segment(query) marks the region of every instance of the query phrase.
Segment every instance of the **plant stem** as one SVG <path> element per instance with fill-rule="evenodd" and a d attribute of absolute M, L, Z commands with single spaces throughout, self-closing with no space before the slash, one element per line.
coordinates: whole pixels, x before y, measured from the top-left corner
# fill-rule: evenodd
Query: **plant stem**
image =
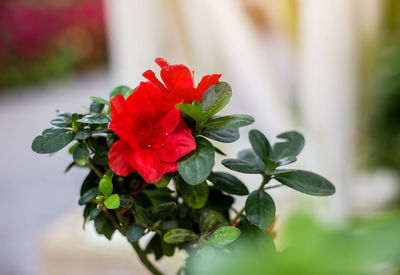
<path fill-rule="evenodd" d="M 165 275 L 155 267 L 150 261 L 147 257 L 146 253 L 141 249 L 138 243 L 139 242 L 137 242 L 132 244 L 132 245 L 141 261 L 153 275 Z M 110 212 L 105 208 L 102 209 L 106 216 L 113 225 L 121 234 L 125 236 L 126 234 L 126 228 L 123 227 L 119 225 L 119 224 Z"/>
<path fill-rule="evenodd" d="M 153 275 L 163 275 L 163 273 L 156 268 L 149 260 L 146 255 L 146 253 L 142 250 L 137 242 L 136 242 L 132 244 L 132 245 L 140 259 L 143 264 L 147 267 L 149 271 L 151 271 Z"/>
<path fill-rule="evenodd" d="M 285 185 L 280 184 L 279 185 L 275 185 L 269 186 L 264 188 L 264 190 L 272 189 L 284 186 Z"/>
<path fill-rule="evenodd" d="M 100 180 L 103 176 L 103 175 L 99 169 L 95 166 L 90 158 L 89 158 L 88 162 L 90 167 L 93 171 L 99 178 Z"/>

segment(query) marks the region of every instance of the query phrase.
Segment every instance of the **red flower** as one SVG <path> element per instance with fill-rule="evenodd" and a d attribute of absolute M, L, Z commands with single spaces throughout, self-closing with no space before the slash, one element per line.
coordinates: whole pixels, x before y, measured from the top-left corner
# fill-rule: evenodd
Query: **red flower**
<path fill-rule="evenodd" d="M 111 122 L 109 128 L 119 136 L 120 140 L 114 143 L 109 152 L 109 166 L 117 175 L 126 176 L 136 169 L 147 182 L 152 183 L 159 181 L 164 173 L 176 171 L 178 167 L 176 163 L 178 159 L 194 150 L 196 147 L 195 141 L 189 129 L 180 117 L 180 111 L 175 108 L 175 105 L 183 101 L 174 95 L 162 93 L 152 85 L 148 83 L 142 82 L 129 97 L 125 100 L 122 95 L 115 96 L 111 101 Z"/>
<path fill-rule="evenodd" d="M 206 75 L 202 78 L 196 89 L 194 86 L 193 73 L 185 66 L 180 64 L 178 65 L 169 65 L 169 63 L 162 58 L 158 58 L 154 61 L 161 67 L 161 77 L 165 85 L 165 86 L 157 79 L 153 71 L 149 70 L 142 75 L 146 78 L 154 85 L 164 92 L 171 93 L 176 96 L 182 99 L 187 103 L 191 103 L 195 100 L 201 102 L 202 96 L 207 89 L 212 85 L 218 82 L 221 74 Z"/>

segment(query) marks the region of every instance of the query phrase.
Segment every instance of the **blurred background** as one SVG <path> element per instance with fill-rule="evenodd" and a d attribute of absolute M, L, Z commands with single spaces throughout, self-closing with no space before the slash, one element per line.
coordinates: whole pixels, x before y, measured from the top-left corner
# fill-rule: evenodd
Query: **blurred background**
<path fill-rule="evenodd" d="M 400 2 L 396 0 L 150 0 L 0 0 L 0 7 L 0 161 L 0 245 L 0 274 L 11 275 L 66 274 L 134 274 L 141 274 L 142 267 L 137 263 L 129 246 L 115 235 L 111 243 L 97 236 L 91 227 L 82 230 L 80 209 L 77 205 L 80 184 L 86 172 L 75 167 L 67 174 L 63 174 L 70 157 L 65 151 L 50 157 L 34 154 L 29 147 L 33 138 L 48 126 L 56 111 L 83 111 L 90 103 L 88 96 L 106 96 L 117 85 L 135 86 L 144 78 L 140 76 L 148 68 L 159 71 L 154 62 L 155 57 L 163 57 L 173 64 L 182 62 L 195 72 L 195 78 L 198 82 L 203 74 L 222 73 L 222 79 L 232 85 L 233 95 L 228 112 L 251 114 L 256 118 L 255 128 L 262 130 L 273 142 L 277 134 L 292 129 L 302 132 L 306 138 L 306 147 L 296 167 L 319 172 L 335 184 L 338 192 L 331 198 L 311 198 L 286 189 L 270 191 L 278 203 L 278 232 L 283 220 L 295 210 L 302 209 L 324 223 L 335 225 L 347 224 L 355 218 L 377 216 L 400 207 Z M 233 157 L 239 150 L 249 146 L 245 129 L 239 142 L 222 148 Z M 259 179 L 255 176 L 237 176 L 249 183 L 250 189 L 258 185 Z M 174 269 L 181 261 L 175 259 L 164 264 Z"/>

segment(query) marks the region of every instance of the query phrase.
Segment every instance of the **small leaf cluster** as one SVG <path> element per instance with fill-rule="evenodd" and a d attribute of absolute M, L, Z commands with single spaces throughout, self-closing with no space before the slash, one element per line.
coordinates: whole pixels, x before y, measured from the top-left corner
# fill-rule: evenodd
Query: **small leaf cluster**
<path fill-rule="evenodd" d="M 109 168 L 108 153 L 112 145 L 119 138 L 107 128 L 110 121 L 110 104 L 108 100 L 97 97 L 91 97 L 92 102 L 88 111 L 83 114 L 58 113 L 55 119 L 51 120 L 52 127 L 45 130 L 32 143 L 33 151 L 43 154 L 50 154 L 58 151 L 73 142 L 69 149 L 73 159 L 66 171 L 75 166 L 86 168 L 90 171 L 81 185 L 79 204 L 83 206 L 84 225 L 93 220 L 97 233 L 111 239 L 115 231 L 119 231 L 133 246 L 142 258 L 152 253 L 157 261 L 164 256 L 173 256 L 176 249 L 183 249 L 192 257 L 201 257 L 214 251 L 229 251 L 244 239 L 248 240 L 256 236 L 263 236 L 269 245 L 272 239 L 267 230 L 275 218 L 275 204 L 272 198 L 267 192 L 270 180 L 275 180 L 288 187 L 309 195 L 324 196 L 333 194 L 335 190 L 333 185 L 326 179 L 311 172 L 300 170 L 278 168 L 295 162 L 304 145 L 304 137 L 296 132 L 287 132 L 278 136 L 282 141 L 271 146 L 267 138 L 257 130 L 250 130 L 249 137 L 252 148 L 241 151 L 236 159 L 226 159 L 221 163 L 231 170 L 242 173 L 259 174 L 263 177 L 259 188 L 251 192 L 239 178 L 227 172 L 214 171 L 215 153 L 224 155 L 210 140 L 225 143 L 231 143 L 239 139 L 239 128 L 252 124 L 255 120 L 250 116 L 241 114 L 222 116 L 216 116 L 228 103 L 232 95 L 231 87 L 226 82 L 220 82 L 209 87 L 202 97 L 202 102 L 195 101 L 191 104 L 183 103 L 176 105 L 196 141 L 196 149 L 177 161 L 178 171 L 165 174 L 161 180 L 154 184 L 147 183 L 136 171 L 125 177 L 115 175 Z M 126 99 L 133 91 L 129 87 L 119 86 L 110 93 L 110 99 L 121 93 Z M 240 211 L 232 207 L 236 196 L 247 196 L 246 203 Z M 151 239 L 142 250 L 137 242 L 145 235 L 151 235 Z"/>

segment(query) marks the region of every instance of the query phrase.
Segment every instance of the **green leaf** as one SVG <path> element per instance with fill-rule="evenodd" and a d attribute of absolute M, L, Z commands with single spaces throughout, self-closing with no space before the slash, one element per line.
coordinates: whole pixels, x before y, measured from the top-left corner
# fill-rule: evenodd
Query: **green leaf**
<path fill-rule="evenodd" d="M 98 185 L 99 181 L 97 175 L 91 170 L 87 176 L 84 180 L 81 186 L 80 192 L 80 196 L 84 196 L 82 195 L 87 192 L 90 189 L 96 187 L 98 190 Z"/>
<path fill-rule="evenodd" d="M 134 199 L 130 196 L 125 194 L 121 194 L 119 195 L 120 199 L 120 207 L 125 208 L 131 208 L 134 204 Z"/>
<path fill-rule="evenodd" d="M 47 154 L 56 152 L 60 150 L 70 143 L 74 138 L 74 134 L 71 130 L 67 129 L 59 128 L 49 128 L 43 131 L 42 135 L 36 137 L 33 141 L 31 147 L 34 152 L 42 154 Z"/>
<path fill-rule="evenodd" d="M 106 124 L 110 122 L 110 119 L 108 115 L 100 113 L 93 113 L 91 114 L 86 115 L 82 118 L 77 120 L 77 122 L 88 124 Z"/>
<path fill-rule="evenodd" d="M 91 200 L 97 196 L 98 192 L 98 187 L 92 187 L 84 193 L 81 197 L 79 201 L 79 205 L 83 205 L 87 203 Z"/>
<path fill-rule="evenodd" d="M 170 182 L 172 178 L 173 177 L 169 174 L 164 174 L 161 179 L 162 180 L 160 180 L 154 184 L 158 188 L 163 188 L 167 187 Z"/>
<path fill-rule="evenodd" d="M 92 130 L 87 129 L 83 129 L 81 130 L 76 134 L 75 138 L 78 140 L 84 140 L 90 137 L 92 132 L 90 131 Z"/>
<path fill-rule="evenodd" d="M 205 181 L 211 172 L 214 165 L 214 159 L 215 153 L 213 145 L 209 141 L 199 136 L 196 140 L 196 150 L 179 160 L 177 164 L 179 173 L 182 177 L 188 184 L 195 185 L 199 184 Z"/>
<path fill-rule="evenodd" d="M 145 252 L 147 254 L 152 253 L 153 251 L 156 260 L 159 260 L 163 255 L 162 245 L 162 241 L 160 236 L 159 234 L 155 234 L 146 247 Z"/>
<path fill-rule="evenodd" d="M 110 100 L 115 96 L 119 94 L 123 95 L 126 98 L 131 94 L 132 90 L 127 86 L 118 86 L 111 91 L 110 96 Z"/>
<path fill-rule="evenodd" d="M 295 171 L 297 170 L 289 169 L 274 169 L 276 170 L 268 171 L 265 173 L 268 175 L 280 175 L 290 173 L 294 171 Z"/>
<path fill-rule="evenodd" d="M 240 136 L 239 131 L 240 130 L 236 129 L 218 130 L 205 128 L 202 133 L 205 137 L 221 142 L 227 143 L 231 143 L 237 141 Z"/>
<path fill-rule="evenodd" d="M 227 154 L 225 153 L 220 149 L 214 146 L 215 151 L 218 155 L 219 154 L 223 156 L 227 156 Z"/>
<path fill-rule="evenodd" d="M 237 228 L 233 226 L 222 226 L 212 233 L 211 237 L 209 239 L 209 243 L 216 247 L 222 247 L 227 245 L 231 243 L 236 240 L 239 236 L 241 231 Z"/>
<path fill-rule="evenodd" d="M 95 102 L 106 105 L 110 106 L 110 102 L 105 99 L 104 99 L 100 97 L 90 96 L 90 99 L 94 102 Z"/>
<path fill-rule="evenodd" d="M 103 235 L 108 239 L 110 240 L 115 230 L 114 226 L 111 223 L 107 218 L 104 213 L 101 212 L 94 220 L 94 223 L 96 231 L 98 234 Z"/>
<path fill-rule="evenodd" d="M 224 172 L 215 172 L 214 175 L 215 181 L 213 181 L 213 183 L 216 187 L 225 192 L 230 194 L 237 195 L 248 195 L 249 193 L 248 189 L 247 188 L 239 179 L 232 175 Z"/>
<path fill-rule="evenodd" d="M 126 235 L 127 239 L 130 243 L 134 243 L 138 241 L 144 234 L 145 228 L 140 226 L 136 224 L 132 224 L 128 227 Z"/>
<path fill-rule="evenodd" d="M 113 190 L 113 184 L 109 176 L 105 174 L 102 178 L 99 183 L 99 188 L 102 194 L 106 196 L 110 196 L 112 194 Z"/>
<path fill-rule="evenodd" d="M 238 159 L 243 160 L 253 165 L 253 166 L 257 166 L 259 168 L 264 171 L 266 170 L 266 166 L 263 162 L 256 154 L 251 148 L 240 151 L 238 154 Z"/>
<path fill-rule="evenodd" d="M 246 217 L 249 222 L 255 225 L 264 230 L 266 230 L 272 223 L 275 217 L 275 211 L 276 211 L 274 202 L 272 198 L 264 191 L 256 190 L 251 193 L 248 197 L 245 205 Z"/>
<path fill-rule="evenodd" d="M 229 101 L 232 95 L 232 90 L 229 84 L 225 82 L 219 82 L 209 87 L 204 93 L 202 97 L 202 102 L 201 106 L 203 111 L 207 113 L 207 119 L 213 116 L 225 107 Z"/>
<path fill-rule="evenodd" d="M 95 207 L 90 211 L 89 221 L 90 220 L 94 220 L 101 212 L 101 208 Z"/>
<path fill-rule="evenodd" d="M 299 133 L 295 131 L 289 131 L 291 132 L 286 132 L 281 134 L 277 136 L 278 138 L 287 140 L 288 141 L 276 143 L 273 147 L 272 154 L 274 160 L 279 160 L 288 157 L 296 157 L 302 150 L 304 146 L 305 142 L 304 137 Z"/>
<path fill-rule="evenodd" d="M 208 211 L 202 214 L 200 218 L 200 227 L 201 233 L 202 235 L 206 234 L 216 228 L 218 225 L 223 224 L 226 222 L 223 216 L 219 212 L 211 210 L 208 210 Z"/>
<path fill-rule="evenodd" d="M 226 159 L 222 161 L 222 164 L 226 167 L 234 171 L 235 171 L 248 174 L 264 174 L 264 170 L 262 170 L 258 167 L 253 164 L 243 160 L 237 159 Z"/>
<path fill-rule="evenodd" d="M 180 228 L 176 228 L 169 231 L 164 235 L 164 238 L 163 238 L 166 243 L 173 244 L 178 244 L 180 243 L 192 241 L 198 238 L 198 235 L 195 233 L 187 229 Z"/>
<path fill-rule="evenodd" d="M 172 201 L 168 202 L 162 203 L 161 204 L 155 205 L 149 209 L 149 214 L 157 219 L 163 219 L 172 213 L 173 211 L 176 207 L 176 203 Z"/>
<path fill-rule="evenodd" d="M 281 158 L 276 164 L 277 167 L 282 166 L 284 166 L 292 163 L 296 161 L 298 159 L 295 157 L 283 157 L 285 158 Z"/>
<path fill-rule="evenodd" d="M 90 112 L 93 113 L 101 113 L 104 108 L 105 105 L 101 103 L 96 102 L 92 102 L 90 106 Z"/>
<path fill-rule="evenodd" d="M 233 129 L 249 125 L 253 123 L 254 122 L 254 118 L 248 115 L 228 115 L 230 116 L 225 116 L 209 120 L 205 125 L 205 127 L 213 129 L 224 130 Z"/>
<path fill-rule="evenodd" d="M 193 104 L 186 103 L 182 103 L 176 104 L 176 106 L 175 107 L 182 112 L 192 118 L 197 122 L 202 122 L 209 118 L 208 116 L 207 118 L 207 113 L 203 111 L 200 103 L 196 100 L 195 100 L 191 103 Z"/>
<path fill-rule="evenodd" d="M 179 190 L 185 203 L 189 205 L 191 208 L 198 209 L 202 208 L 207 202 L 209 192 L 207 183 L 205 182 L 195 185 L 190 185 L 185 182 L 181 177 L 179 180 Z"/>
<path fill-rule="evenodd" d="M 57 115 L 51 122 L 52 125 L 58 127 L 62 128 L 66 127 L 68 128 L 72 127 L 72 117 L 70 113 L 58 113 Z"/>
<path fill-rule="evenodd" d="M 331 195 L 335 193 L 335 188 L 333 184 L 326 179 L 314 173 L 308 171 L 298 170 L 294 170 L 293 172 L 276 176 L 275 179 L 287 186 L 291 188 L 306 194 L 317 196 L 327 196 Z"/>
<path fill-rule="evenodd" d="M 109 209 L 116 209 L 120 207 L 120 203 L 119 196 L 118 194 L 114 194 L 110 196 L 104 201 L 105 206 Z"/>
<path fill-rule="evenodd" d="M 88 164 L 89 157 L 90 153 L 88 149 L 79 144 L 75 149 L 73 153 L 73 158 L 75 163 L 80 166 L 84 166 Z"/>
<path fill-rule="evenodd" d="M 268 159 L 270 158 L 271 152 L 272 151 L 271 146 L 268 140 L 260 131 L 254 129 L 249 132 L 249 139 L 252 147 L 254 151 L 258 156 L 264 163 L 265 164 L 267 164 Z"/>

